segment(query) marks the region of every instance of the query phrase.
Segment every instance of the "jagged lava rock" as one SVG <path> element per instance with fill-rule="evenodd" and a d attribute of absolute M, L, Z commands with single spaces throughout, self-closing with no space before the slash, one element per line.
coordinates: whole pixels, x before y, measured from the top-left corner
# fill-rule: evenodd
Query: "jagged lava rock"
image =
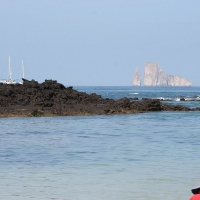
<path fill-rule="evenodd" d="M 159 100 L 149 99 L 143 99 L 141 100 L 124 98 L 117 100 L 107 98 L 105 99 L 98 95 L 94 93 L 90 94 L 83 92 L 79 92 L 71 87 L 66 87 L 56 81 L 50 80 L 46 80 L 41 84 L 34 80 L 30 81 L 23 79 L 23 85 L 18 84 L 12 85 L 4 84 L 0 84 L 0 117 L 19 116 L 57 116 L 90 115 L 112 114 L 129 113 L 135 113 L 148 111 L 152 111 L 173 110 L 173 106 L 163 106 Z M 188 110 L 183 107 L 180 109 L 175 110 Z"/>

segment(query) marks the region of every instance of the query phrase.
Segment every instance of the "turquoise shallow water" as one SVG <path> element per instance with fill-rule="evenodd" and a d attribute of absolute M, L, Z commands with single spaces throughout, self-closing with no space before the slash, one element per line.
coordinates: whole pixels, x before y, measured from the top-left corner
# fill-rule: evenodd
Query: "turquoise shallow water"
<path fill-rule="evenodd" d="M 150 113 L 123 115 L 101 116 L 24 118 L 10 118 L 0 119 L 0 199 L 17 200 L 42 199 L 77 200 L 125 200 L 141 200 L 146 199 L 153 200 L 157 199 L 176 200 L 181 200 L 188 199 L 191 195 L 190 189 L 199 184 L 199 163 L 198 159 L 200 150 L 200 112 L 151 112 Z"/>

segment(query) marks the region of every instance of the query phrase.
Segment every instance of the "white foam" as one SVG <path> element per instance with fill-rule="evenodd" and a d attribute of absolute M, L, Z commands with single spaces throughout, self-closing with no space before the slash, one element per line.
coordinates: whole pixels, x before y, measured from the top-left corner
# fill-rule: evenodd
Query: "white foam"
<path fill-rule="evenodd" d="M 160 97 L 155 98 L 158 99 L 162 101 L 172 101 L 172 98 L 168 98 Z"/>
<path fill-rule="evenodd" d="M 138 93 L 128 93 L 131 94 L 140 94 Z"/>
<path fill-rule="evenodd" d="M 196 101 L 200 101 L 200 97 L 199 95 L 196 99 Z"/>

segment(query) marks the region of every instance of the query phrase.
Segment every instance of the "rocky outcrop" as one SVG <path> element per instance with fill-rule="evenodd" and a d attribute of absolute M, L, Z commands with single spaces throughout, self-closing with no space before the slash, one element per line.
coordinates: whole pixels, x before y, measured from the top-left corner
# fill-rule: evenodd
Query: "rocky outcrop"
<path fill-rule="evenodd" d="M 191 86 L 192 84 L 191 82 L 181 77 L 176 75 L 176 76 L 167 75 L 159 66 L 157 63 L 146 63 L 145 68 L 144 82 L 144 86 Z"/>
<path fill-rule="evenodd" d="M 191 82 L 187 80 L 180 77 L 181 76 L 174 75 L 176 76 L 170 76 L 169 74 L 168 79 L 168 86 L 190 86 L 193 84 Z"/>
<path fill-rule="evenodd" d="M 135 86 L 140 86 L 141 84 L 140 76 L 139 69 L 137 66 L 135 72 L 132 85 Z"/>
<path fill-rule="evenodd" d="M 172 105 L 163 105 L 159 100 L 153 99 L 143 99 L 139 100 L 136 98 L 132 99 L 124 98 L 117 100 L 107 98 L 105 99 L 98 95 L 94 93 L 90 94 L 83 92 L 79 92 L 71 87 L 66 87 L 56 81 L 50 80 L 46 80 L 41 84 L 34 80 L 30 81 L 24 79 L 24 85 L 17 84 L 13 85 L 4 84 L 0 83 L 0 117 L 23 116 L 56 116 L 89 115 L 96 115 L 132 113 L 136 113 L 150 111 L 176 110 L 179 111 L 183 110 L 187 111 L 192 109 L 181 106 L 177 107 Z"/>
<path fill-rule="evenodd" d="M 138 101 L 133 102 L 127 98 L 116 100 L 105 98 L 107 99 L 102 98 L 101 96 L 94 93 L 90 94 L 83 92 L 79 92 L 71 87 L 66 87 L 56 81 L 50 80 L 46 80 L 41 84 L 34 80 L 30 81 L 24 79 L 23 85 L 18 84 L 12 85 L 4 84 L 0 84 L 0 116 L 4 117 L 9 116 L 52 116 L 83 115 L 94 115 L 109 114 L 132 113 L 136 113 L 146 111 L 157 110 L 161 110 L 161 103 L 154 100 L 146 105 L 146 103 Z M 157 102 L 157 107 L 153 106 L 155 101 Z M 152 103 L 150 107 L 148 105 Z"/>

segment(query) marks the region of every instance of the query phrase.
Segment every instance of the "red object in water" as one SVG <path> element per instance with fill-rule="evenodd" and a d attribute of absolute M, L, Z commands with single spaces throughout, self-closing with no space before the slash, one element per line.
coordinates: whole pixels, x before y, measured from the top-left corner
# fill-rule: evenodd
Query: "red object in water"
<path fill-rule="evenodd" d="M 189 199 L 192 200 L 200 200 L 200 194 L 196 194 L 194 195 Z"/>

